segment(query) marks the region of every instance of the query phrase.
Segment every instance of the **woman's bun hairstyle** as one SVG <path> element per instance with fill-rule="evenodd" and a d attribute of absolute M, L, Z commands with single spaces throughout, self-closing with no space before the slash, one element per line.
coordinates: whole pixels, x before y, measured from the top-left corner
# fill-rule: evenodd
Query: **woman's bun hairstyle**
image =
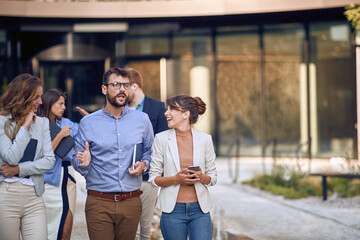
<path fill-rule="evenodd" d="M 198 112 L 199 115 L 201 115 L 205 113 L 206 109 L 206 105 L 200 97 L 194 97 L 193 99 L 197 102 Z"/>

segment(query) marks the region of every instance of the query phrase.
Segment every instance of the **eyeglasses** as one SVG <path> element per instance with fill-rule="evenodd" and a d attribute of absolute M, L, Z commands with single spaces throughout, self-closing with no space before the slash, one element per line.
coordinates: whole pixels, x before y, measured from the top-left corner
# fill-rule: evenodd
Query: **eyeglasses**
<path fill-rule="evenodd" d="M 129 82 L 123 82 L 125 83 L 119 82 L 115 82 L 111 83 L 105 84 L 105 86 L 112 85 L 112 86 L 115 90 L 119 90 L 121 87 L 122 85 L 126 91 L 127 90 L 130 89 L 131 85 L 131 83 Z"/>

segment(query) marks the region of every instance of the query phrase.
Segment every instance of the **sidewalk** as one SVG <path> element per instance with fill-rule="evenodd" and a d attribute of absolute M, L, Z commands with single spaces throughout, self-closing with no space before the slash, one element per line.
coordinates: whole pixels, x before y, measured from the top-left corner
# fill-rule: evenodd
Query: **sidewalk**
<path fill-rule="evenodd" d="M 288 200 L 245 185 L 231 183 L 228 171 L 228 165 L 227 160 L 220 160 L 216 161 L 219 174 L 219 180 L 216 186 L 209 188 L 212 196 L 214 208 L 212 213 L 215 223 L 219 222 L 218 218 L 220 217 L 220 223 L 222 230 L 231 233 L 232 236 L 237 235 L 242 235 L 254 240 L 319 240 L 360 239 L 360 197 L 348 199 L 337 199 L 331 196 L 328 201 L 323 202 L 321 198 L 311 198 L 296 200 Z M 240 162 L 240 172 L 239 176 L 241 181 L 250 179 L 255 172 L 261 172 L 261 162 L 252 160 L 246 161 Z M 319 162 L 314 162 L 314 168 L 328 168 L 323 160 Z"/>
<path fill-rule="evenodd" d="M 217 159 L 218 179 L 218 183 L 214 186 L 209 188 L 212 196 L 213 205 L 212 214 L 214 225 L 215 240 L 225 239 L 230 240 L 235 239 L 274 240 L 309 240 L 330 240 L 347 239 L 351 240 L 360 239 L 360 197 L 349 199 L 337 199 L 331 196 L 328 201 L 324 202 L 319 198 L 312 198 L 297 200 L 287 200 L 247 186 L 239 183 L 233 183 L 229 175 L 229 165 L 227 159 Z M 73 240 L 84 240 L 88 239 L 84 211 L 84 204 L 86 197 L 85 187 L 83 178 L 79 175 L 77 179 L 78 183 L 78 193 L 77 206 L 72 237 Z M 245 180 L 251 179 L 254 175 L 262 171 L 262 164 L 261 159 L 241 159 L 239 167 L 239 182 Z M 313 163 L 314 168 L 324 168 L 324 160 Z M 234 175 L 234 164 L 231 163 L 232 175 Z M 266 167 L 270 168 L 271 163 L 267 162 Z"/>

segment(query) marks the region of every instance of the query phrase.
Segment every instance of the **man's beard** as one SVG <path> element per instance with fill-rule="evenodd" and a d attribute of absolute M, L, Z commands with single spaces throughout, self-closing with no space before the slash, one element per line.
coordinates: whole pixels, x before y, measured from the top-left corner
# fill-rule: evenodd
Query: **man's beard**
<path fill-rule="evenodd" d="M 106 95 L 107 101 L 108 103 L 117 108 L 120 108 L 125 106 L 127 102 L 128 96 L 124 93 L 120 93 L 113 97 L 108 96 L 110 95 Z M 116 100 L 116 98 L 120 95 L 124 95 L 125 98 L 123 104 L 119 104 Z"/>

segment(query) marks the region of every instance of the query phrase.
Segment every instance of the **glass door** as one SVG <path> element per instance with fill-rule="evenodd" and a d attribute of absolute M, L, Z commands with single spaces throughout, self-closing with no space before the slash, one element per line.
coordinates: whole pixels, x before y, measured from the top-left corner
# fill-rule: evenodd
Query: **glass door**
<path fill-rule="evenodd" d="M 40 76 L 44 81 L 44 91 L 53 88 L 58 88 L 67 93 L 66 106 L 67 108 L 64 116 L 76 122 L 80 121 L 82 116 L 76 111 L 75 107 L 80 106 L 89 112 L 93 112 L 101 108 L 105 103 L 105 98 L 101 92 L 102 78 L 104 71 L 104 61 L 88 62 L 41 62 L 39 63 L 40 67 Z"/>

